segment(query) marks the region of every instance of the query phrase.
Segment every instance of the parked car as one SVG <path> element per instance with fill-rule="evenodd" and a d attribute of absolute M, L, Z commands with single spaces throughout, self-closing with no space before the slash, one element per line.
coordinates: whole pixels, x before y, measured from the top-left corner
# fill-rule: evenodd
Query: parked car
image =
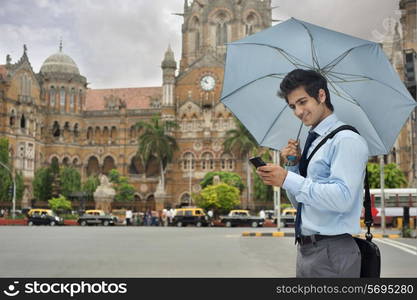
<path fill-rule="evenodd" d="M 287 208 L 283 210 L 281 216 L 281 222 L 282 222 L 284 227 L 294 226 L 295 222 L 296 213 L 296 209 L 294 208 Z"/>
<path fill-rule="evenodd" d="M 176 211 L 175 215 L 173 219 L 173 225 L 175 225 L 179 227 L 190 225 L 194 225 L 198 227 L 205 226 L 209 226 L 210 224 L 209 218 L 202 208 L 179 208 L 181 209 L 176 209 Z"/>
<path fill-rule="evenodd" d="M 226 227 L 239 226 L 245 225 L 253 227 L 263 226 L 265 219 L 260 217 L 255 216 L 251 216 L 248 210 L 231 210 L 227 216 L 221 216 L 220 219 L 221 223 L 223 223 Z"/>
<path fill-rule="evenodd" d="M 83 215 L 79 217 L 77 221 L 79 225 L 83 226 L 92 225 L 105 225 L 103 226 L 115 225 L 117 222 L 117 217 L 111 216 L 113 215 L 107 214 L 101 210 L 86 210 Z"/>
<path fill-rule="evenodd" d="M 28 219 L 27 224 L 28 226 L 39 225 L 48 225 L 52 226 L 59 225 L 63 225 L 63 218 L 57 216 L 52 210 L 48 209 L 32 209 L 27 212 Z"/>

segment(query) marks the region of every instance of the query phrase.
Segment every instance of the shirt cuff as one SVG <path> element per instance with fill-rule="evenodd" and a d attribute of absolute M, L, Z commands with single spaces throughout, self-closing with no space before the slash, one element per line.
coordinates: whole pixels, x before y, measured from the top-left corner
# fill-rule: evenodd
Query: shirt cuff
<path fill-rule="evenodd" d="M 286 190 L 291 194 L 295 196 L 296 196 L 300 193 L 305 179 L 304 177 L 293 172 L 289 170 L 285 179 L 282 187 Z"/>

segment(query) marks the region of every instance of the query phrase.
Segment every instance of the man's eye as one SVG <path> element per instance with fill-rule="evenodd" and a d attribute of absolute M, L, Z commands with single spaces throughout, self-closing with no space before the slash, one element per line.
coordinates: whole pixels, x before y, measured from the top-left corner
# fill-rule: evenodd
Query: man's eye
<path fill-rule="evenodd" d="M 291 105 L 289 105 L 290 109 L 294 110 L 295 108 L 295 106 Z"/>

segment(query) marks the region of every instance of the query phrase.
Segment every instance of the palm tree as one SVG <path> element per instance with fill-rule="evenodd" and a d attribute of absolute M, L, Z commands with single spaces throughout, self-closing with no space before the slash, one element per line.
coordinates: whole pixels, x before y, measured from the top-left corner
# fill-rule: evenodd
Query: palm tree
<path fill-rule="evenodd" d="M 249 162 L 250 157 L 255 151 L 258 147 L 258 144 L 254 138 L 241 122 L 235 119 L 236 127 L 235 129 L 228 130 L 226 133 L 226 138 L 223 144 L 224 148 L 226 152 L 231 152 L 236 149 L 239 153 L 240 157 L 245 157 L 246 159 L 245 166 L 246 164 L 247 180 L 247 207 L 251 198 L 252 192 L 251 169 Z"/>
<path fill-rule="evenodd" d="M 139 130 L 143 130 L 143 134 L 139 136 L 138 141 L 139 145 L 138 146 L 137 156 L 141 158 L 145 165 L 145 167 L 153 156 L 156 159 L 160 166 L 161 181 L 159 182 L 164 191 L 165 185 L 165 169 L 168 163 L 172 161 L 174 152 L 179 149 L 175 138 L 168 133 L 171 129 L 179 127 L 174 121 L 161 121 L 159 116 L 153 116 L 150 122 L 140 121 L 135 125 Z"/>

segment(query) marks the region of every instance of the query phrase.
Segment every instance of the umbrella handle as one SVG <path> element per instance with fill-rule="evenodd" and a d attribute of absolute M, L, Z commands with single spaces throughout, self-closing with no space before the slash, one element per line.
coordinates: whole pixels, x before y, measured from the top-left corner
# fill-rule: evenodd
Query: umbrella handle
<path fill-rule="evenodd" d="M 287 156 L 287 159 L 290 161 L 294 161 L 298 158 L 295 156 Z"/>

